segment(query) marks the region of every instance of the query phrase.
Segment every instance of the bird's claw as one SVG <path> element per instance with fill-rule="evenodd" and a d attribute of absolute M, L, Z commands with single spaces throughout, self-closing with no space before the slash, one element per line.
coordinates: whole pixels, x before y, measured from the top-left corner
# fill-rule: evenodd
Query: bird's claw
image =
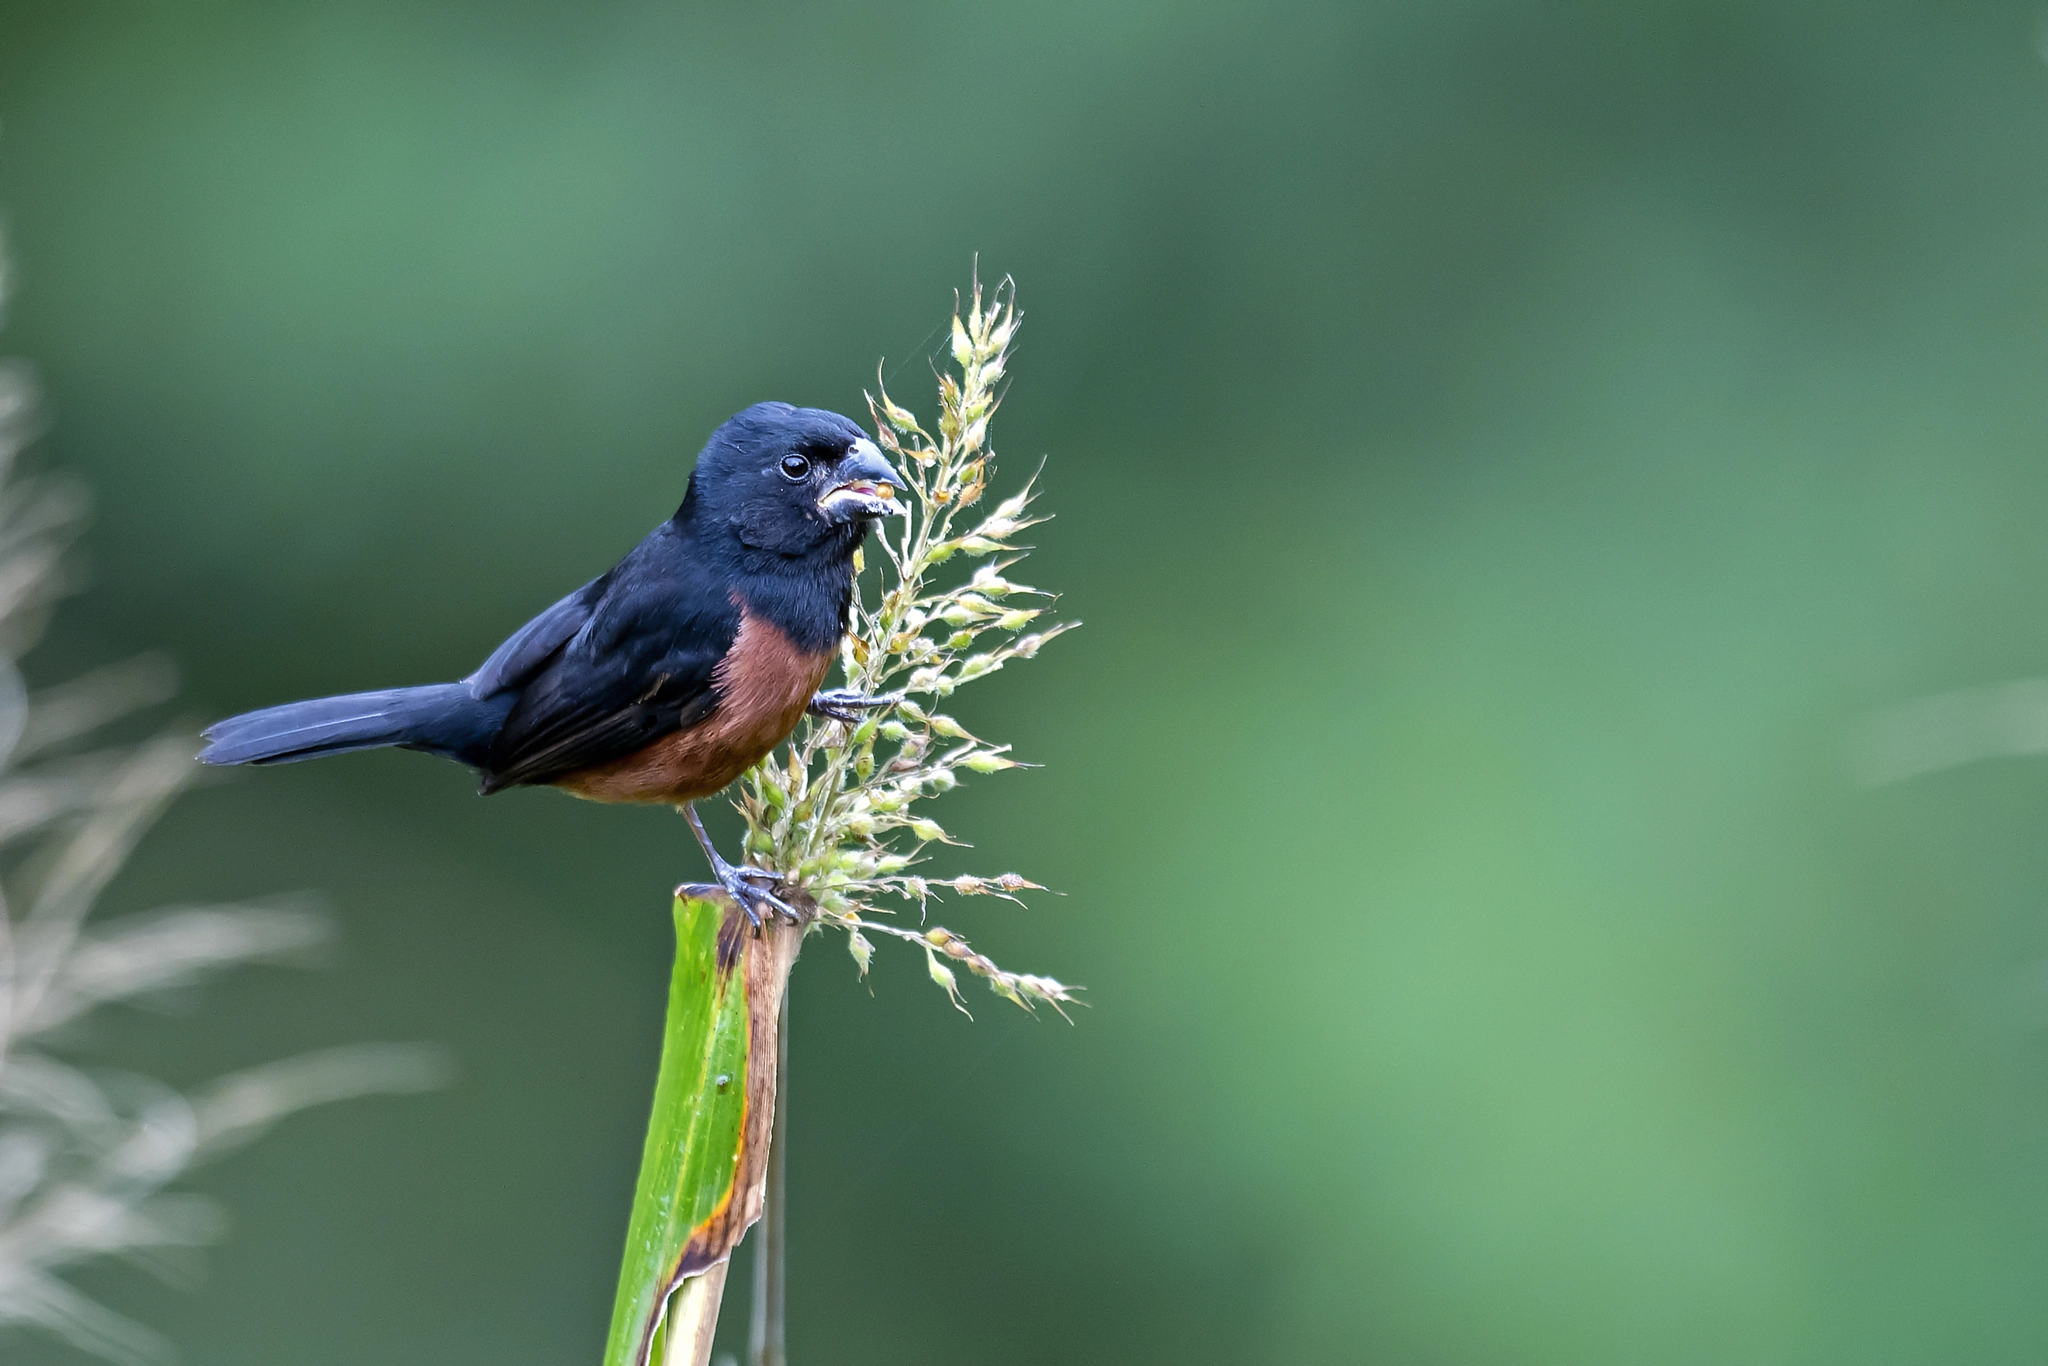
<path fill-rule="evenodd" d="M 733 866 L 720 860 L 713 870 L 718 882 L 744 910 L 753 928 L 758 930 L 762 927 L 764 907 L 791 924 L 802 924 L 803 915 L 768 889 L 781 883 L 781 876 L 773 871 L 750 866 Z M 754 886 L 756 880 L 766 881 L 768 887 Z"/>
<path fill-rule="evenodd" d="M 850 689 L 835 689 L 816 694 L 807 705 L 807 710 L 811 715 L 852 724 L 862 721 L 861 711 L 892 706 L 902 701 L 905 695 L 901 692 L 874 696 L 862 694 Z"/>
<path fill-rule="evenodd" d="M 753 880 L 763 880 L 772 887 L 782 883 L 782 875 L 771 870 L 745 865 L 732 865 L 720 856 L 708 837 L 692 805 L 685 803 L 681 809 L 707 860 L 719 885 L 741 906 L 755 931 L 762 929 L 762 907 L 768 907 L 792 924 L 803 924 L 806 918 L 772 891 L 753 885 Z"/>

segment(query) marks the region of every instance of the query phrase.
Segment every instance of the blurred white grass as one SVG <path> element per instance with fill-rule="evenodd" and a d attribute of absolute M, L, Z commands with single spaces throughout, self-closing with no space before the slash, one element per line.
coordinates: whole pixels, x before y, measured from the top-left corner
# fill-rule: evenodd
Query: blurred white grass
<path fill-rule="evenodd" d="M 1896 782 L 1987 759 L 2048 754 L 2048 679 L 2030 678 L 2000 684 L 1959 689 L 1906 702 L 1869 713 L 1861 719 L 1850 739 L 1850 763 L 1860 780 L 1873 785 Z"/>
<path fill-rule="evenodd" d="M 187 1095 L 140 1076 L 85 1071 L 61 1059 L 64 1044 L 94 1009 L 189 987 L 233 965 L 301 959 L 328 936 L 323 918 L 290 904 L 185 906 L 93 922 L 95 900 L 153 821 L 195 774 L 193 737 L 172 734 L 139 744 L 81 747 L 100 727 L 170 695 L 174 678 L 166 661 L 147 656 L 30 697 L 17 666 L 66 588 L 64 562 L 87 502 L 73 482 L 20 473 L 15 459 L 33 434 L 35 390 L 26 366 L 0 360 L 0 1358 L 7 1332 L 33 1326 L 107 1360 L 138 1364 L 167 1360 L 171 1349 L 159 1335 L 84 1297 L 61 1274 L 91 1260 L 116 1255 L 166 1273 L 180 1252 L 216 1238 L 224 1220 L 210 1201 L 166 1189 L 191 1167 L 257 1136 L 283 1116 L 309 1106 L 372 1093 L 420 1091 L 442 1084 L 448 1067 L 440 1051 L 412 1044 L 340 1047 L 236 1073 Z"/>

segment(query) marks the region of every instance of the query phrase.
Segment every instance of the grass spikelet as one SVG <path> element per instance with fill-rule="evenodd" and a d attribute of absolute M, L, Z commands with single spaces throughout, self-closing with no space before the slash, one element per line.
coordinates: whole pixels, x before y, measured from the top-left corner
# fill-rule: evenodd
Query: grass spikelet
<path fill-rule="evenodd" d="M 872 596 L 857 591 L 841 661 L 848 688 L 895 704 L 858 722 L 808 721 L 781 757 L 771 756 L 747 775 L 734 802 L 746 822 L 748 854 L 816 906 L 820 925 L 849 933 L 849 948 L 864 976 L 873 949 L 863 929 L 916 943 L 926 952 L 931 977 L 964 1012 L 953 966 L 960 966 L 1020 1007 L 1072 1005 L 1075 989 L 1050 978 L 1007 972 L 944 929 L 912 930 L 880 920 L 905 902 L 923 911 L 942 892 L 1009 898 L 1040 887 L 1017 874 L 929 879 L 915 871 L 932 845 L 961 843 L 916 806 L 949 791 L 964 779 L 1025 766 L 1003 745 L 973 735 L 939 705 L 963 686 L 1027 658 L 1078 623 L 1044 621 L 1055 598 L 1008 576 L 1030 550 L 1015 538 L 1046 519 L 1034 513 L 1037 476 L 990 508 L 982 505 L 997 465 L 990 432 L 1019 319 L 1008 281 L 986 295 L 977 279 L 963 307 L 957 298 L 948 348 L 952 366 L 939 375 L 939 412 L 931 430 L 879 382 L 868 400 L 879 442 L 908 480 L 909 516 L 885 525 L 868 550 L 880 557 L 880 587 Z"/>

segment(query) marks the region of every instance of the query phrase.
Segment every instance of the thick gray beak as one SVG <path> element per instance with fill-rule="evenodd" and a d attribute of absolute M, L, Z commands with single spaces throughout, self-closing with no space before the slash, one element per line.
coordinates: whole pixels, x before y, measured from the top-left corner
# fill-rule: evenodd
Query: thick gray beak
<path fill-rule="evenodd" d="M 905 507 L 895 496 L 896 490 L 904 486 L 902 478 L 886 460 L 874 443 L 863 438 L 856 441 L 831 475 L 834 482 L 819 500 L 819 508 L 830 521 L 843 522 L 859 519 L 876 519 L 905 511 Z"/>

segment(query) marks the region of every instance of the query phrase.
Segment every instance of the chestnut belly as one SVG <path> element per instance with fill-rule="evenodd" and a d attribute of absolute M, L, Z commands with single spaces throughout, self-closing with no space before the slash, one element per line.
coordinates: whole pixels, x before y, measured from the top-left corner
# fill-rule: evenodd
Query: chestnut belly
<path fill-rule="evenodd" d="M 712 795 L 730 784 L 793 732 L 830 669 L 835 651 L 801 651 L 776 626 L 745 612 L 738 635 L 712 678 L 720 700 L 710 715 L 627 756 L 562 776 L 553 784 L 577 796 L 596 801 L 679 804 Z"/>

